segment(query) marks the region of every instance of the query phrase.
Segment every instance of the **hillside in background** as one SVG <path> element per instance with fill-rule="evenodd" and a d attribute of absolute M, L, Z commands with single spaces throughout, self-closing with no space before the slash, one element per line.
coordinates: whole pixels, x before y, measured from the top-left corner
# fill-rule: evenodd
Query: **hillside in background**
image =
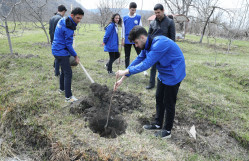
<path fill-rule="evenodd" d="M 54 11 L 52 12 L 56 12 L 57 10 L 58 5 L 62 5 L 61 4 L 65 5 L 67 9 L 69 12 L 66 13 L 69 14 L 71 10 L 71 4 L 73 8 L 76 7 L 81 7 L 84 11 L 85 12 L 88 10 L 86 9 L 79 3 L 75 0 L 69 0 L 71 1 L 65 0 L 58 0 L 54 1 L 50 0 L 48 7 L 50 7 L 47 9 Z"/>
<path fill-rule="evenodd" d="M 37 11 L 43 14 L 42 15 L 44 18 L 44 20 L 49 20 L 49 18 L 57 12 L 57 10 L 58 6 L 62 4 L 65 5 L 68 11 L 66 14 L 66 16 L 70 14 L 71 9 L 71 5 L 74 9 L 74 7 L 81 7 L 86 13 L 87 11 L 87 9 L 86 9 L 79 3 L 75 0 L 69 0 L 71 1 L 65 0 L 48 0 L 48 3 L 42 8 L 42 12 L 41 10 Z M 32 19 L 28 12 L 30 10 L 29 6 L 25 3 L 24 2 L 22 3 L 16 7 L 17 13 L 22 19 L 24 16 L 28 19 Z M 1 1 L 0 4 L 0 11 L 3 15 L 7 15 L 11 8 L 13 3 L 16 2 L 18 2 L 18 0 L 13 0 L 11 5 L 10 1 Z M 43 0 L 27 0 L 27 1 L 30 5 L 31 6 L 37 10 L 37 9 L 45 4 L 45 1 Z M 10 17 L 9 20 L 12 20 L 12 16 L 8 16 Z"/>

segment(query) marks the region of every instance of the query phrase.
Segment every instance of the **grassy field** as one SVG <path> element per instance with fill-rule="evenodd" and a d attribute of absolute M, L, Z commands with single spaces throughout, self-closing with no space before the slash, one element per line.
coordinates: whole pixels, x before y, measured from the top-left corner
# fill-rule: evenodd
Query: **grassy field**
<path fill-rule="evenodd" d="M 226 52 L 227 40 L 218 38 L 214 46 L 214 40 L 210 39 L 208 45 L 206 37 L 202 44 L 197 43 L 200 37 L 192 35 L 187 35 L 186 40 L 177 42 L 185 55 L 187 75 L 180 87 L 176 108 L 176 117 L 171 139 L 166 140 L 154 138 L 153 132 L 142 131 L 142 121 L 151 121 L 155 113 L 155 90 L 145 90 L 149 78 L 140 73 L 131 77 L 125 81 L 120 90 L 137 96 L 141 99 L 142 105 L 139 110 L 135 110 L 131 113 L 122 114 L 128 125 L 126 133 L 114 139 L 103 138 L 91 131 L 88 127 L 88 122 L 79 115 L 74 115 L 69 112 L 68 104 L 64 102 L 64 96 L 58 93 L 58 78 L 54 76 L 52 64 L 54 59 L 51 53 L 51 45 L 46 43 L 46 38 L 43 32 L 37 28 L 24 32 L 21 37 L 12 37 L 14 52 L 19 55 L 10 56 L 6 37 L 0 37 L 0 115 L 1 121 L 0 136 L 3 140 L 0 153 L 0 159 L 9 156 L 24 154 L 30 158 L 39 158 L 45 160 L 58 160 L 59 156 L 65 160 L 82 152 L 84 160 L 210 160 L 248 160 L 249 138 L 249 56 L 248 49 L 249 45 L 248 41 L 234 41 L 230 53 Z M 76 36 L 76 50 L 81 62 L 95 81 L 112 89 L 116 78 L 108 75 L 104 67 L 108 59 L 108 53 L 103 52 L 102 41 L 104 32 L 99 30 L 98 25 L 87 25 L 85 29 L 81 28 L 80 32 Z M 90 82 L 79 66 L 73 68 L 73 78 L 72 89 L 75 96 L 79 98 L 91 95 Z M 188 132 L 192 125 L 196 125 L 197 139 L 191 138 Z M 122 51 L 120 68 L 124 70 L 124 52 Z M 53 149 L 49 154 L 45 153 L 52 145 Z M 118 67 L 114 62 L 113 71 L 117 71 Z M 132 49 L 132 60 L 136 55 L 134 49 Z"/>

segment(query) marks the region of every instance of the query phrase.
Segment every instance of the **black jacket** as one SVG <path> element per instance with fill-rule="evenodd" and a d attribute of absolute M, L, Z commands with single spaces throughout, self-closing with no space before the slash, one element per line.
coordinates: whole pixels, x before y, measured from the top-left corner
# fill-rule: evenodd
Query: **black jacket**
<path fill-rule="evenodd" d="M 63 17 L 58 13 L 50 19 L 49 24 L 49 29 L 50 39 L 51 45 L 54 39 L 54 34 L 58 21 Z"/>
<path fill-rule="evenodd" d="M 149 35 L 153 35 L 153 34 L 157 29 L 161 29 L 162 31 L 162 35 L 163 35 L 169 38 L 174 41 L 175 41 L 175 25 L 173 20 L 169 18 L 165 15 L 163 19 L 161 20 L 163 21 L 159 21 L 157 18 L 150 23 L 150 25 L 148 33 Z"/>

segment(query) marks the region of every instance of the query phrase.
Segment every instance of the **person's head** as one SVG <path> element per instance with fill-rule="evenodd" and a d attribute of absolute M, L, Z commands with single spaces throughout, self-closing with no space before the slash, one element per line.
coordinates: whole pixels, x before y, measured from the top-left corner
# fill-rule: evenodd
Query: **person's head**
<path fill-rule="evenodd" d="M 71 12 L 71 17 L 76 24 L 78 24 L 80 22 L 84 15 L 84 11 L 79 7 L 74 8 Z"/>
<path fill-rule="evenodd" d="M 116 13 L 112 15 L 111 22 L 115 23 L 121 26 L 122 22 L 122 20 L 119 14 L 117 13 Z"/>
<path fill-rule="evenodd" d="M 64 16 L 67 10 L 65 6 L 63 5 L 59 5 L 58 8 L 58 13 L 59 13 L 63 16 Z"/>
<path fill-rule="evenodd" d="M 134 42 L 136 47 L 137 47 L 143 50 L 145 47 L 146 42 L 147 40 L 148 34 L 146 30 L 142 26 L 138 26 L 138 25 L 134 27 L 130 32 L 128 38 L 130 42 Z"/>
<path fill-rule="evenodd" d="M 135 2 L 131 2 L 129 6 L 129 9 L 130 15 L 134 15 L 136 12 L 137 4 Z"/>
<path fill-rule="evenodd" d="M 156 16 L 157 19 L 162 20 L 164 17 L 164 8 L 162 4 L 156 4 L 154 8 L 154 12 Z"/>

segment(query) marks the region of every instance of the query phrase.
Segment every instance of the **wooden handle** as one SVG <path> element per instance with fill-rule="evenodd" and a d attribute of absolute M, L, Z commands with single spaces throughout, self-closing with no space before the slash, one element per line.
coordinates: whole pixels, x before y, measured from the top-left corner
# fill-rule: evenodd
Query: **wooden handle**
<path fill-rule="evenodd" d="M 96 83 L 94 81 L 88 73 L 82 64 L 79 62 L 80 65 L 83 70 L 91 82 L 92 83 Z"/>

